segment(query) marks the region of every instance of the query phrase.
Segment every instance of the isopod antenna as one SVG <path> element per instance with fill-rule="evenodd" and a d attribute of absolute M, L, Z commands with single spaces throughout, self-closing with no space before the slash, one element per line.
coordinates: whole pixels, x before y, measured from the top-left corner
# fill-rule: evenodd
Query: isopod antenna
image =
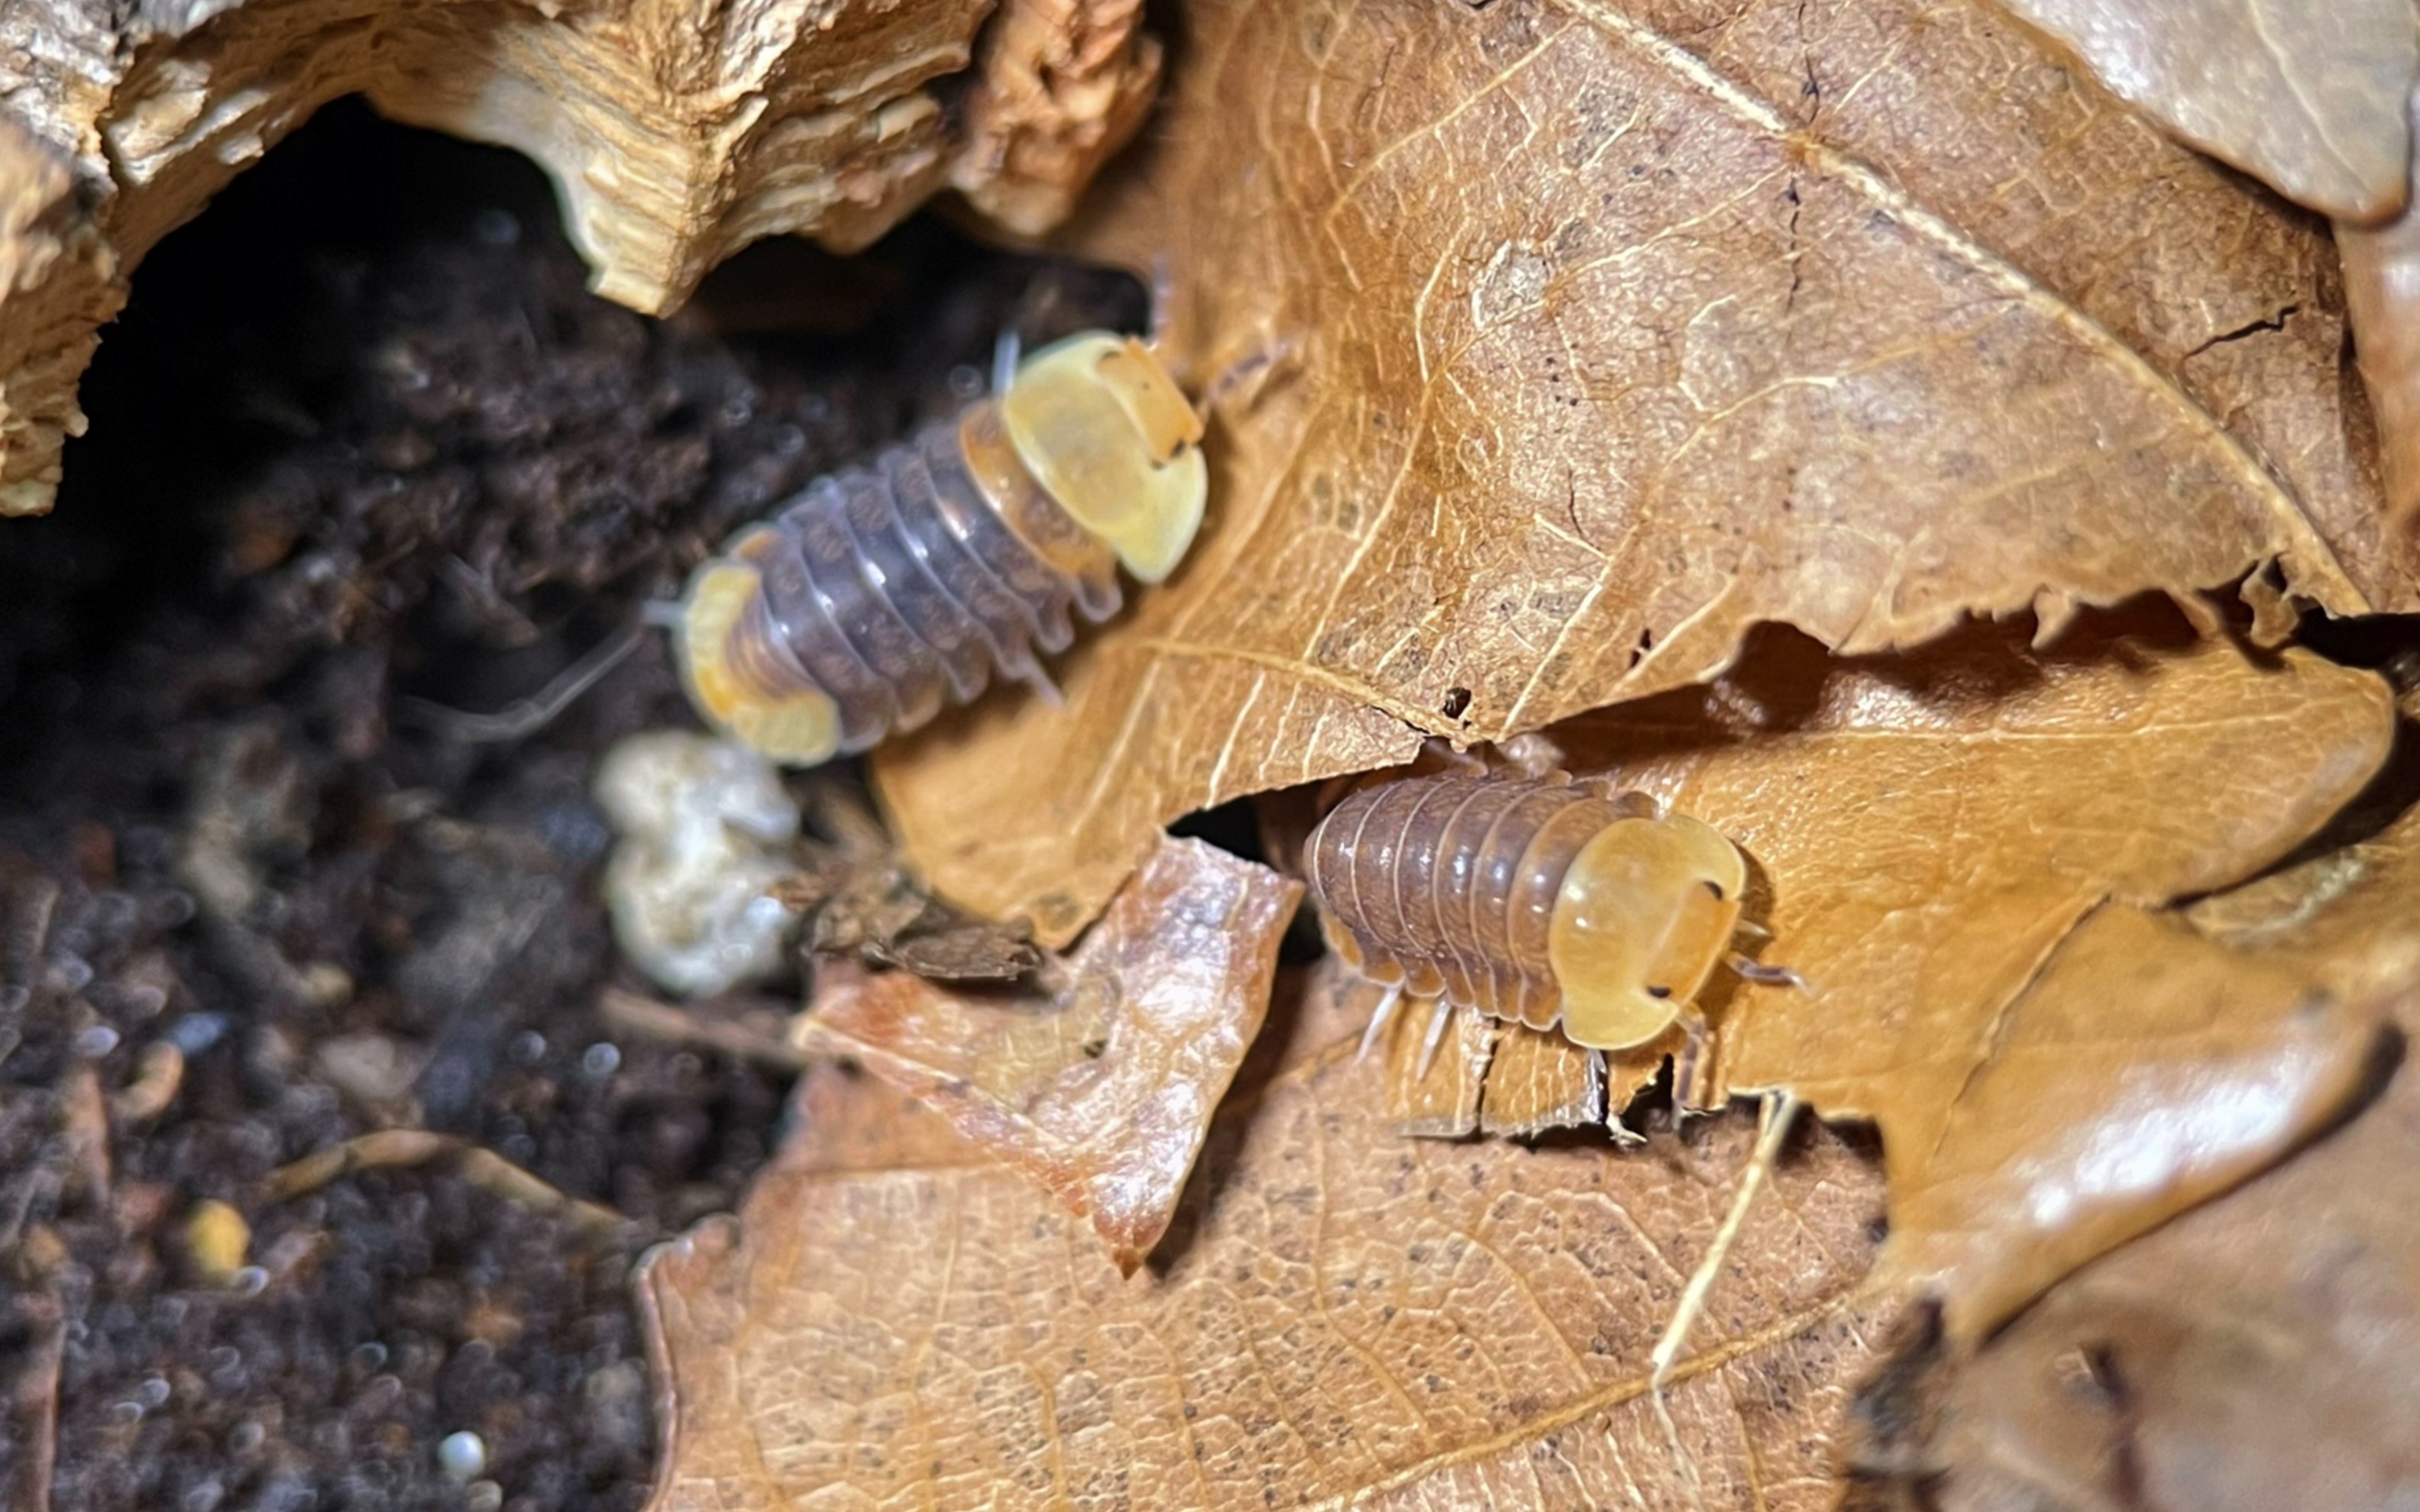
<path fill-rule="evenodd" d="M 657 605 L 651 603 L 608 638 L 590 649 L 541 689 L 489 714 L 463 710 L 408 696 L 396 698 L 396 712 L 449 739 L 467 744 L 505 743 L 526 739 L 551 724 L 638 649 L 654 626 Z"/>

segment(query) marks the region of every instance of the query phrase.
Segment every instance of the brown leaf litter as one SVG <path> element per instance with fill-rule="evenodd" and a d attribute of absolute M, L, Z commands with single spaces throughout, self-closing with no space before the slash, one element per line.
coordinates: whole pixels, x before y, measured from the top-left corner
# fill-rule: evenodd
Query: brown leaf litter
<path fill-rule="evenodd" d="M 2334 0 L 2322 6 L 2282 0 L 2000 0 L 2009 11 L 2073 49 L 2103 85 L 2182 140 L 2262 179 L 2288 197 L 2340 221 L 2372 221 L 2402 208 L 2411 144 L 2402 103 L 2420 68 L 2420 23 L 2404 0 Z"/>
<path fill-rule="evenodd" d="M 2273 963 L 2218 947 L 2158 908 L 2248 877 L 2309 838 L 2376 776 L 2390 748 L 2394 701 L 2381 679 L 2292 649 L 2265 665 L 2153 615 L 2090 619 L 2045 652 L 1982 626 L 1907 656 L 1835 661 L 1802 638 L 1769 632 L 1715 685 L 1559 726 L 1552 735 L 1575 771 L 1607 774 L 1731 834 L 1753 858 L 1749 916 L 1772 933 L 1761 954 L 1803 975 L 1805 988 L 1745 982 L 1708 1000 L 1717 1026 L 1713 1097 L 1786 1088 L 1826 1117 L 1871 1119 L 1885 1136 L 1896 1271 L 1947 1294 L 1953 1331 L 1971 1338 L 2077 1264 L 2276 1161 L 2341 1112 L 2365 1083 L 2385 981 L 2340 991 L 2302 961 Z M 1614 1058 L 1609 1089 L 1586 1057 L 1548 1036 L 1466 1018 L 1425 1082 L 1411 1083 L 1419 1026 L 1400 1026 L 1390 1048 L 1391 1111 L 1407 1133 L 1534 1130 L 1540 1106 L 1619 1111 L 1677 1045 L 1676 1037 Z M 1497 1059 L 1511 1067 L 1510 1110 L 1490 1117 Z"/>
<path fill-rule="evenodd" d="M 1489 740 L 1718 673 L 1754 624 L 1781 621 L 1854 655 L 1916 644 L 1972 614 L 2037 609 L 2054 629 L 2079 605 L 2245 584 L 2269 638 L 2284 629 L 2277 584 L 2340 612 L 2414 605 L 2410 561 L 2381 531 L 2365 427 L 2344 408 L 2342 289 L 2322 229 L 2175 144 L 1983 0 L 1618 7 L 1586 0 L 1311 9 L 1284 25 L 1242 0 L 1194 5 L 1162 119 L 1077 225 L 1075 249 L 1170 277 L 1168 350 L 1204 385 L 1233 378 L 1212 431 L 1213 514 L 1186 568 L 1065 665 L 1066 707 L 995 700 L 879 754 L 876 780 L 911 857 L 943 894 L 986 915 L 1030 915 L 1046 945 L 1071 939 L 1174 817 L 1245 794 L 1404 761 L 1426 733 Z"/>
<path fill-rule="evenodd" d="M 1121 1269 L 1131 1273 L 1162 1237 L 1218 1103 L 1259 1031 L 1268 1002 L 1280 943 L 1302 892 L 1299 885 L 1193 840 L 1167 840 L 1059 973 L 1062 990 L 981 996 L 947 990 L 911 974 L 821 973 L 814 1010 L 800 1020 L 796 1038 L 804 1051 L 843 1055 L 939 1111 L 966 1140 L 1038 1179 L 1075 1216 L 1088 1218 Z"/>
<path fill-rule="evenodd" d="M 2420 1473 L 2420 1435 L 2408 1404 L 2420 1396 L 2420 1088 L 2405 1067 L 2374 1105 L 2290 1163 L 2104 1257 L 2059 1285 L 1962 1365 L 1911 1350 L 1899 1367 L 1927 1373 L 1932 1408 L 1911 1443 L 1860 1448 L 1869 1489 L 1920 1479 L 1945 1512 L 2018 1505 L 2082 1509 L 2120 1504 L 2173 1512 L 2388 1505 Z M 2409 982 L 2420 955 L 2420 819 L 2407 813 L 2382 834 L 2195 904 L 2185 917 L 2233 959 L 2296 967 L 2350 998 Z M 2395 999 L 2395 1018 L 2407 1035 L 2420 1026 L 2410 991 Z"/>
<path fill-rule="evenodd" d="M 1457 1146 L 1393 1137 L 1377 1111 L 1377 1068 L 1353 1062 L 1357 1012 L 1324 975 L 1282 978 L 1270 1044 L 1221 1108 L 1178 1222 L 1153 1265 L 1130 1276 L 1052 1196 L 880 1084 L 821 1066 L 803 1084 L 797 1137 L 734 1222 L 710 1226 L 654 1254 L 644 1285 L 666 1385 L 668 1445 L 656 1512 L 822 1504 L 939 1508 L 1086 1504 L 1195 1507 L 1693 1504 L 1815 1510 L 1832 1500 L 1831 1435 L 1873 1326 L 1857 1289 L 1873 1252 L 1879 1187 L 1871 1164 L 1834 1134 L 1810 1127 L 1761 1205 L 1661 1405 L 1648 1389 L 1646 1357 L 1725 1211 L 1755 1131 L 1748 1119 L 1717 1119 L 1626 1153 L 1596 1142 L 1528 1148 L 1501 1140 Z"/>

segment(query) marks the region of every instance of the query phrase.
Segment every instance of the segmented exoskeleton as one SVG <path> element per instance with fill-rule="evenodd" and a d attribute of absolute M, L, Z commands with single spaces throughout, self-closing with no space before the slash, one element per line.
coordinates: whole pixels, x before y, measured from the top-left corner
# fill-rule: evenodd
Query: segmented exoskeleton
<path fill-rule="evenodd" d="M 1612 1052 L 1653 1041 L 1687 1011 L 1728 950 L 1739 922 L 1746 863 L 1735 845 L 1714 828 L 1634 793 L 1616 796 L 1563 778 L 1441 775 L 1403 779 L 1353 792 L 1325 817 L 1307 841 L 1305 866 L 1329 946 L 1359 973 L 1392 989 L 1371 1026 L 1373 1038 L 1400 994 L 1440 999 L 1426 1053 L 1432 1055 L 1450 1006 L 1464 1005 L 1540 1029 L 1558 1027 L 1577 1045 Z M 1735 965 L 1764 980 L 1794 980 L 1787 973 L 1734 959 Z"/>
<path fill-rule="evenodd" d="M 1207 489 L 1200 418 L 1151 349 L 1136 339 L 1094 331 L 1065 339 L 1027 359 L 1002 391 L 880 454 L 871 464 L 819 479 L 771 517 L 740 532 L 693 574 L 679 608 L 676 656 L 693 703 L 711 723 L 780 763 L 801 765 L 864 749 L 983 691 L 995 670 L 1012 679 L 1044 682 L 1037 657 L 1071 644 L 1074 614 L 1097 624 L 1121 607 L 1120 566 L 1145 584 L 1163 580 L 1187 552 L 1202 519 Z"/>

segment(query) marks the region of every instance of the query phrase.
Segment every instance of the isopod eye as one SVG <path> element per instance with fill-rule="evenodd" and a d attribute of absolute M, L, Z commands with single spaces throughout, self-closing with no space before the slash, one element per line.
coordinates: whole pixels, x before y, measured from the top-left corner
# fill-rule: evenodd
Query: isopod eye
<path fill-rule="evenodd" d="M 1727 895 L 1725 890 L 1719 883 L 1711 879 L 1705 879 L 1703 884 L 1717 903 L 1726 901 Z"/>
<path fill-rule="evenodd" d="M 1198 418 L 1151 350 L 1128 337 L 1090 332 L 1057 343 L 1030 358 L 1000 401 L 1001 419 L 1017 455 L 1061 507 L 1111 549 L 1133 577 L 1148 584 L 1164 579 L 1182 560 L 1201 524 L 1207 493 L 1206 465 L 1196 443 L 1202 433 Z"/>
<path fill-rule="evenodd" d="M 1665 1001 L 1672 996 L 1672 989 L 1666 985 L 1650 985 L 1645 990 L 1648 995 L 1652 998 Z"/>

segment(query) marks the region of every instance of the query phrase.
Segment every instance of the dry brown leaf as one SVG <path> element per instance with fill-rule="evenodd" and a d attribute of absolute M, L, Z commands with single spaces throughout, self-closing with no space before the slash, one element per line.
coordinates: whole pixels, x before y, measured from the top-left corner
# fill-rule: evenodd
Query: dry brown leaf
<path fill-rule="evenodd" d="M 1131 881 L 1065 967 L 1067 989 L 1056 995 L 968 996 L 905 972 L 875 978 L 819 973 L 817 1003 L 799 1024 L 800 1048 L 846 1055 L 887 1082 L 930 1103 L 970 1141 L 1037 1178 L 1076 1216 L 1088 1217 L 1124 1271 L 1138 1266 L 1163 1234 L 1213 1114 L 1263 1023 L 1283 933 L 1301 896 L 1301 886 L 1197 841 L 1171 839 Z"/>
<path fill-rule="evenodd" d="M 1939 1421 L 1915 1456 L 1948 1509 L 2016 1506 L 2088 1509 L 2115 1504 L 2177 1512 L 2392 1505 L 2420 1476 L 2420 1424 L 2409 1408 L 2420 1396 L 2420 1085 L 2405 1067 L 2377 1104 L 2296 1160 L 2089 1266 L 2055 1288 L 1937 1388 Z M 2420 977 L 2420 811 L 2367 841 L 2194 905 L 2189 917 L 2238 958 L 2295 966 L 2345 994 L 2388 993 L 2407 1033 L 2420 1025 L 2410 985 Z"/>
<path fill-rule="evenodd" d="M 2250 1187 L 2139 1242 L 2059 1288 L 1960 1374 L 1944 1406 L 1950 1427 L 1936 1451 L 1946 1471 L 1935 1504 L 1948 1512 L 2020 1507 L 2084 1511 L 2119 1504 L 2150 1512 L 2270 1512 L 2281 1508 L 2389 1508 L 2405 1503 L 2420 1471 L 2420 1092 L 2407 1076 L 2389 1099 L 2331 1142 Z"/>
<path fill-rule="evenodd" d="M 2191 594 L 2276 559 L 2293 588 L 2338 609 L 2413 603 L 2410 567 L 2381 538 L 2368 457 L 2343 414 L 2335 260 L 2319 231 L 2159 133 L 1982 0 L 1716 4 L 1531 0 L 1285 10 L 1207 0 L 1190 8 L 1164 122 L 1098 192 L 1077 248 L 1171 275 L 1169 349 L 1202 379 L 1239 378 L 1213 433 L 1214 515 L 1189 563 L 1065 667 L 1066 707 L 996 700 L 881 753 L 876 777 L 911 856 L 943 892 L 985 914 L 1030 914 L 1048 943 L 1071 937 L 1174 816 L 1243 794 L 1402 761 L 1427 732 L 1488 739 L 1715 673 L 1752 624 L 1782 620 L 1854 653 L 1917 642 L 1971 610 L 2070 609 L 2154 588 Z"/>
<path fill-rule="evenodd" d="M 2235 883 L 2288 852 L 2343 808 L 2381 768 L 2393 736 L 2393 698 L 2381 679 L 2291 650 L 2266 668 L 2159 616 L 2091 618 L 2046 653 L 2008 631 L 1978 626 L 1905 656 L 1835 661 L 1802 638 L 1769 631 L 1714 686 L 1569 722 L 1552 733 L 1575 771 L 1607 773 L 1735 836 L 1752 858 L 1749 915 L 1773 931 L 1762 956 L 1803 973 L 1808 988 L 1717 984 L 1714 1095 L 1788 1088 L 1827 1117 L 1870 1118 L 1880 1126 L 1892 1187 L 1895 1262 L 1947 1293 L 1953 1331 L 1969 1338 L 2077 1264 L 2282 1157 L 2356 1092 L 2373 1044 L 2373 1018 L 2303 965 L 2265 966 L 2136 909 Z M 1486 1062 L 1449 1082 L 1451 1047 L 1424 1083 L 1408 1081 L 1424 1022 L 1397 1027 L 1389 1110 L 1417 1133 L 1466 1133 L 1497 1092 Z M 1507 1096 L 1522 1108 L 1582 1107 L 1597 1097 L 1582 1057 L 1532 1058 Z M 2139 1137 L 2146 1114 L 2256 1108 L 2265 1117 L 2243 1129 L 2179 1123 L 2194 1136 L 2164 1147 Z M 1614 1107 L 1651 1078 L 1669 1041 L 1616 1064 Z M 1458 1032 L 1499 1064 L 1528 1031 L 1486 1029 L 1470 1014 Z M 2112 1143 L 2133 1147 L 2136 1163 L 2110 1165 Z M 2112 639 L 2130 625 L 2163 638 Z"/>
<path fill-rule="evenodd" d="M 1811 990 L 1742 984 L 1719 1047 L 1720 1083 L 1738 1092 L 1787 1086 L 1831 1116 L 1873 1116 L 1903 1151 L 1937 1144 L 1957 1092 L 1989 1057 L 1994 1024 L 2076 922 L 2105 900 L 2149 906 L 2233 884 L 2282 856 L 2344 807 L 2381 768 L 2392 741 L 2395 705 L 2382 679 L 2293 650 L 2262 668 L 2224 643 L 2111 638 L 2129 621 L 2089 623 L 2044 654 L 2002 632 L 1978 628 L 1910 657 L 1829 666 L 1800 641 L 1749 663 L 1682 720 L 1642 710 L 1620 717 L 1621 748 L 1574 735 L 1591 754 L 1627 748 L 1622 778 L 1721 827 L 1743 844 L 1772 891 L 1767 957 L 1805 973 Z"/>
<path fill-rule="evenodd" d="M 2387 513 L 2396 529 L 2408 532 L 2420 524 L 2420 197 L 2397 215 L 2373 224 L 2338 222 L 2335 229 L 2344 270 L 2347 314 L 2353 332 L 2358 366 L 2376 418 Z M 2420 111 L 2420 93 L 2414 93 L 2413 108 Z"/>
<path fill-rule="evenodd" d="M 2184 912 L 2188 921 L 2212 939 L 2244 950 L 2273 953 L 2293 961 L 2315 979 L 2347 998 L 2391 994 L 2420 978 L 2420 809 L 2404 811 L 2381 832 L 2245 885 L 2198 901 Z M 2400 762 L 2395 776 L 2406 779 L 2389 797 L 2410 800 L 2412 769 Z"/>
<path fill-rule="evenodd" d="M 1284 1050 L 1223 1108 L 1163 1264 L 1123 1278 L 1096 1242 L 1030 1181 L 961 1145 L 954 1158 L 921 1110 L 824 1068 L 804 1086 L 799 1135 L 736 1223 L 712 1224 L 651 1258 L 642 1285 L 666 1378 L 668 1447 L 655 1512 L 799 1506 L 1248 1508 L 1307 1507 L 1829 1506 L 1843 1380 L 1863 1366 L 1871 1322 L 1856 1289 L 1870 1259 L 1878 1184 L 1872 1166 L 1830 1134 L 1810 1128 L 1751 1219 L 1668 1391 L 1669 1440 L 1646 1389 L 1647 1354 L 1724 1211 L 1755 1133 L 1748 1119 L 1717 1119 L 1639 1150 L 1398 1140 L 1375 1115 L 1377 1067 L 1353 1062 L 1354 1018 L 1315 991 L 1309 1013 L 1274 1021 Z M 1675 1467 L 1674 1441 L 1699 1482 L 1694 1498 Z"/>
<path fill-rule="evenodd" d="M 2402 103 L 2420 69 L 2420 27 L 2407 0 L 2003 0 L 2008 9 L 2071 47 L 2107 87 L 2193 145 L 2261 178 L 2287 196 L 2332 217 L 2359 221 L 2391 215 L 2402 207 L 2411 146 Z"/>
<path fill-rule="evenodd" d="M 2373 1085 L 2382 1020 L 2378 1003 L 2337 998 L 2303 968 L 2207 943 L 2181 921 L 2116 905 L 2093 916 L 2065 940 L 2038 980 L 1993 1024 L 1989 1057 L 1960 1089 L 1936 1145 L 1895 1161 L 1888 1270 L 1942 1297 L 1950 1340 L 1970 1345 L 2081 1264 L 2267 1169 L 2342 1115 Z"/>

